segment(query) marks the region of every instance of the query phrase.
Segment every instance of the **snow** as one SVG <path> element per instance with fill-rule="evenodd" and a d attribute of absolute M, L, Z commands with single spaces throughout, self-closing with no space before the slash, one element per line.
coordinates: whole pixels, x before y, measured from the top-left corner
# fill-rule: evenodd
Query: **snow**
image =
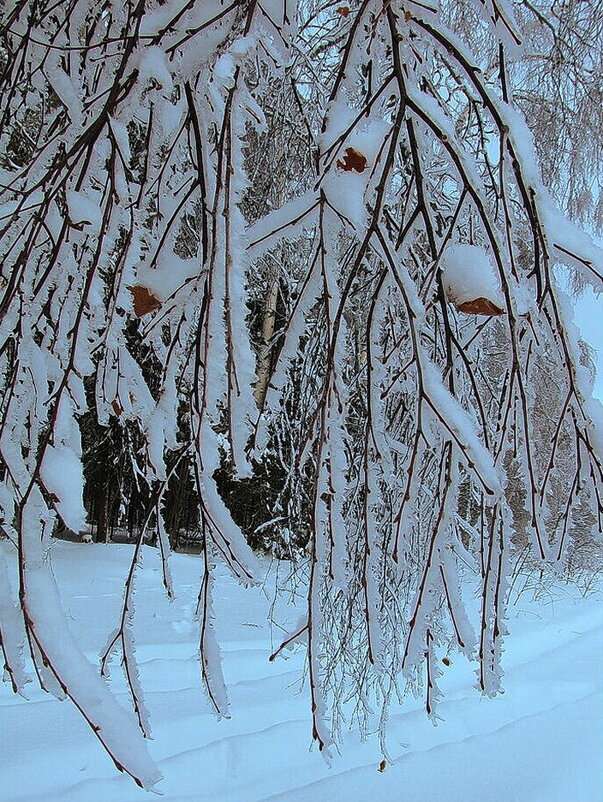
<path fill-rule="evenodd" d="M 309 228 L 314 224 L 316 215 L 312 213 L 318 208 L 318 199 L 315 192 L 311 191 L 286 203 L 282 206 L 261 218 L 254 224 L 248 227 L 246 234 L 249 242 L 249 250 L 253 258 L 259 258 L 265 251 L 274 246 L 282 239 L 292 240 L 302 235 L 304 228 Z"/>
<path fill-rule="evenodd" d="M 195 259 L 182 259 L 175 254 L 164 250 L 158 258 L 155 266 L 151 268 L 143 262 L 138 266 L 136 280 L 139 284 L 149 289 L 162 303 L 175 294 L 178 290 L 186 285 L 194 278 L 198 276 L 200 268 L 199 261 Z"/>
<path fill-rule="evenodd" d="M 465 457 L 468 467 L 477 478 L 492 500 L 499 497 L 502 489 L 501 477 L 494 464 L 492 456 L 480 440 L 470 416 L 461 406 L 444 385 L 438 368 L 424 356 L 421 365 L 423 383 L 427 400 L 437 419 L 433 424 L 444 432 L 450 432 Z"/>
<path fill-rule="evenodd" d="M 270 632 L 267 620 L 278 568 L 281 582 L 287 565 L 273 563 L 265 586 L 243 589 L 220 567 L 213 590 L 217 637 L 220 643 L 233 718 L 217 722 L 204 695 L 197 658 L 198 642 L 194 614 L 203 561 L 197 556 L 173 555 L 175 601 L 169 604 L 162 587 L 160 554 L 146 546 L 137 582 L 137 611 L 133 623 L 137 658 L 154 734 L 148 748 L 164 777 L 156 788 L 166 802 L 215 800 L 233 802 L 310 802 L 322 800 L 431 802 L 437 798 L 453 802 L 600 802 L 603 794 L 603 679 L 599 658 L 603 621 L 600 597 L 581 598 L 572 586 L 550 587 L 539 605 L 524 593 L 509 606 L 511 635 L 505 640 L 505 695 L 491 701 L 480 698 L 472 666 L 458 654 L 437 682 L 445 694 L 437 709 L 443 720 L 436 728 L 427 720 L 420 700 L 407 699 L 402 707 L 392 709 L 388 746 L 393 761 L 380 773 L 381 754 L 376 739 L 363 744 L 351 732 L 329 768 L 316 749 L 310 750 L 310 712 L 307 686 L 301 682 L 306 647 L 300 645 L 269 662 L 268 657 L 282 641 L 283 631 Z M 12 694 L 9 683 L 0 687 L 4 765 L 0 799 L 13 802 L 46 802 L 50 800 L 132 802 L 150 797 L 115 769 L 73 707 L 36 690 L 33 683 L 27 686 L 30 702 Z M 132 550 L 128 545 L 85 545 L 55 542 L 52 567 L 76 640 L 93 663 L 116 623 Z M 284 630 L 293 632 L 301 609 L 282 600 L 274 613 Z M 117 663 L 112 668 L 111 685 L 123 707 L 129 706 L 125 683 Z M 13 547 L 0 543 L 9 562 L 15 558 Z"/>
<path fill-rule="evenodd" d="M 504 303 L 499 280 L 496 274 L 495 268 L 486 250 L 476 246 L 465 244 L 455 244 L 447 247 L 442 260 L 442 276 L 445 292 L 448 299 L 458 305 L 480 298 L 485 298 L 502 307 Z"/>
<path fill-rule="evenodd" d="M 154 46 L 147 46 L 141 51 L 138 63 L 139 77 L 141 81 L 145 82 L 154 79 L 167 94 L 173 91 L 173 86 L 172 77 L 169 69 L 167 63 L 166 55 L 161 48 Z"/>
<path fill-rule="evenodd" d="M 22 619 L 17 606 L 11 597 L 9 587 L 9 576 L 3 551 L 0 549 L 0 612 L 2 645 L 5 655 L 6 673 L 10 674 L 10 679 L 15 691 L 25 694 L 23 688 L 31 681 L 25 670 L 23 659 L 24 638 L 25 634 Z"/>
<path fill-rule="evenodd" d="M 86 527 L 86 512 L 83 505 L 83 494 L 84 484 L 81 461 L 80 457 L 70 448 L 64 445 L 47 446 L 41 466 L 40 472 L 42 481 L 46 490 L 56 498 L 56 508 L 67 526 L 75 532 Z"/>
<path fill-rule="evenodd" d="M 99 203 L 83 192 L 77 192 L 69 189 L 66 194 L 67 206 L 71 223 L 75 225 L 93 225 L 99 228 L 102 220 L 102 214 Z"/>

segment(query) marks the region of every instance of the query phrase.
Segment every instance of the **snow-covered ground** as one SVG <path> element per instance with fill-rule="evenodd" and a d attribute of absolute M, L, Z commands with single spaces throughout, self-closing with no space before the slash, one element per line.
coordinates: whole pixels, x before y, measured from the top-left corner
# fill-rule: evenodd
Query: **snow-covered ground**
<path fill-rule="evenodd" d="M 137 587 L 136 643 L 142 682 L 154 732 L 149 748 L 165 778 L 156 788 L 167 801 L 269 802 L 394 802 L 603 802 L 603 612 L 600 595 L 583 599 L 570 588 L 561 587 L 544 603 L 537 605 L 524 594 L 513 607 L 504 661 L 506 694 L 494 700 L 482 699 L 474 687 L 473 668 L 459 655 L 440 683 L 447 693 L 438 710 L 444 720 L 435 728 L 425 717 L 420 701 L 410 699 L 392 715 L 389 749 L 394 762 L 379 772 L 381 756 L 376 739 L 363 744 L 352 732 L 329 768 L 316 750 L 311 750 L 308 692 L 301 679 L 304 661 L 302 648 L 270 663 L 267 657 L 275 646 L 267 621 L 276 566 L 264 588 L 242 589 L 223 571 L 215 587 L 217 625 L 231 701 L 232 719 L 215 721 L 200 685 L 193 614 L 201 567 L 198 556 L 173 555 L 172 564 L 177 598 L 170 604 L 162 593 L 159 559 L 155 550 L 146 547 Z M 149 794 L 118 773 L 74 708 L 32 688 L 29 701 L 16 697 L 5 684 L 0 690 L 2 759 L 1 799 L 7 802 L 126 802 L 149 799 Z M 132 547 L 58 543 L 53 553 L 54 570 L 76 637 L 94 662 L 116 623 Z M 117 664 L 112 669 L 112 686 L 127 705 L 121 670 Z M 281 602 L 275 615 L 293 627 L 300 611 L 287 613 Z"/>

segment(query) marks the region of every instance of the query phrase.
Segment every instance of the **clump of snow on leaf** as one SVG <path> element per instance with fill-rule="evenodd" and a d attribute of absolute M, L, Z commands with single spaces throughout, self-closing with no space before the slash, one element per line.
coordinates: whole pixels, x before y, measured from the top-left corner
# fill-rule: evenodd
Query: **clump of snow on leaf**
<path fill-rule="evenodd" d="M 485 298 L 501 306 L 505 306 L 499 280 L 496 274 L 494 266 L 486 250 L 476 246 L 464 244 L 455 244 L 448 247 L 444 254 L 441 267 L 444 290 L 448 300 L 458 305 L 479 298 Z"/>
<path fill-rule="evenodd" d="M 88 194 L 71 190 L 66 193 L 67 208 L 71 222 L 75 225 L 91 225 L 100 226 L 102 219 L 102 213 L 99 204 Z"/>
<path fill-rule="evenodd" d="M 358 111 L 350 108 L 339 102 L 331 107 L 329 123 L 323 138 L 323 146 L 331 148 L 339 141 L 335 166 L 323 180 L 322 187 L 331 205 L 359 230 L 365 225 L 367 212 L 365 204 L 365 195 L 382 147 L 390 126 L 382 120 L 373 117 L 357 122 Z M 367 160 L 361 169 L 342 170 L 339 165 L 346 160 L 346 152 L 351 149 L 361 160 Z"/>
<path fill-rule="evenodd" d="M 163 302 L 173 295 L 199 273 L 199 263 L 193 259 L 183 259 L 171 252 L 162 255 L 157 261 L 156 266 L 152 268 L 142 263 L 137 269 L 137 281 L 153 293 L 156 298 Z"/>

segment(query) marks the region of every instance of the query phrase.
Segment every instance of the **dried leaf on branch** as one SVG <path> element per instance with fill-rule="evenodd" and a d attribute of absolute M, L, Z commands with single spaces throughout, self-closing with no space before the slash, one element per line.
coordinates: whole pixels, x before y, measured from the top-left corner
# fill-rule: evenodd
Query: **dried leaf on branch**
<path fill-rule="evenodd" d="M 367 159 L 365 155 L 353 147 L 347 147 L 343 159 L 337 160 L 337 167 L 345 172 L 354 171 L 360 173 L 364 172 L 367 166 Z"/>
<path fill-rule="evenodd" d="M 497 305 L 495 303 L 484 297 L 480 297 L 472 300 L 463 302 L 457 305 L 457 309 L 462 313 L 487 316 L 498 316 L 506 314 L 505 310 Z"/>
<path fill-rule="evenodd" d="M 147 287 L 140 285 L 134 285 L 127 288 L 131 293 L 133 297 L 133 308 L 137 317 L 142 317 L 155 311 L 161 307 L 161 302 Z"/>

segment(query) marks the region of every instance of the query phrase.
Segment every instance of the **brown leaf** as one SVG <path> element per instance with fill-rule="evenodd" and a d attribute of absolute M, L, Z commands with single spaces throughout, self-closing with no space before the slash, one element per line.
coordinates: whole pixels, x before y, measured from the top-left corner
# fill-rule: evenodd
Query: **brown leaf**
<path fill-rule="evenodd" d="M 128 286 L 127 289 L 132 293 L 133 299 L 133 304 L 134 312 L 137 317 L 141 317 L 158 309 L 161 305 L 161 301 L 147 288 L 143 286 L 138 285 L 136 286 Z"/>
<path fill-rule="evenodd" d="M 378 769 L 378 771 L 382 773 L 386 770 L 387 766 L 387 762 L 384 758 L 380 763 Z"/>
<path fill-rule="evenodd" d="M 359 173 L 363 172 L 366 168 L 367 164 L 367 160 L 366 156 L 351 146 L 345 149 L 345 155 L 343 160 L 337 160 L 337 167 L 345 171 L 351 171 L 353 170 Z"/>
<path fill-rule="evenodd" d="M 350 14 L 350 10 L 349 6 L 345 6 L 341 6 L 336 9 L 336 13 L 340 14 L 342 17 L 346 17 Z"/>
<path fill-rule="evenodd" d="M 444 657 L 443 659 L 442 657 L 442 662 L 445 666 L 449 666 L 451 665 L 451 661 L 448 657 Z"/>
<path fill-rule="evenodd" d="M 498 306 L 490 300 L 484 297 L 478 297 L 478 298 L 458 304 L 457 309 L 461 312 L 471 314 L 489 316 L 499 316 L 505 314 L 505 310 Z"/>
<path fill-rule="evenodd" d="M 116 416 L 118 416 L 118 417 L 122 414 L 123 410 L 118 401 L 116 399 L 112 401 L 112 408 Z"/>

